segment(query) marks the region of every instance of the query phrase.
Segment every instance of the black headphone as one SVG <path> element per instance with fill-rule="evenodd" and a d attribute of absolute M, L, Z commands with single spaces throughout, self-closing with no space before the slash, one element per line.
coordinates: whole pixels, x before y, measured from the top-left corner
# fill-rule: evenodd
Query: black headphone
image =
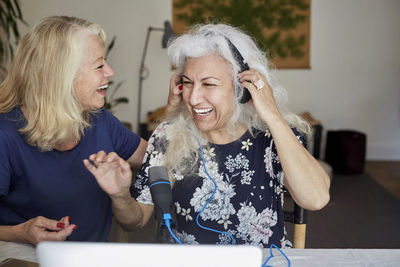
<path fill-rule="evenodd" d="M 244 71 L 249 70 L 249 68 L 248 64 L 244 62 L 243 56 L 241 55 L 239 51 L 231 41 L 226 37 L 225 38 L 229 46 L 231 52 L 233 56 L 239 65 L 240 66 L 240 70 L 239 73 L 243 72 Z M 251 99 L 251 95 L 249 92 L 247 88 L 243 88 L 243 94 L 239 102 L 243 104 L 247 102 Z"/>

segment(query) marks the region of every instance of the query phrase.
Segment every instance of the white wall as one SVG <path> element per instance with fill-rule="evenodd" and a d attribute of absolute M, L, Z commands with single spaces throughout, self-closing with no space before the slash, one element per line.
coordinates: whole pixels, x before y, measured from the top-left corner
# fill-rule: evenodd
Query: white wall
<path fill-rule="evenodd" d="M 116 73 L 112 79 L 116 82 L 125 81 L 123 85 L 116 95 L 121 96 L 127 96 L 130 101 L 128 105 L 121 104 L 117 109 L 116 115 L 120 120 L 131 122 L 136 130 L 138 84 L 139 80 L 139 69 L 148 26 L 163 28 L 165 20 L 171 20 L 172 8 L 170 0 L 116 0 L 112 1 L 108 0 L 21 0 L 21 7 L 25 19 L 31 26 L 43 17 L 53 15 L 68 15 L 84 18 L 101 25 L 106 31 L 107 39 L 111 40 L 112 36 L 117 36 L 116 43 L 107 60 Z M 145 121 L 146 112 L 165 105 L 168 94 L 169 79 L 172 74 L 165 49 L 161 49 L 161 38 L 164 33 L 157 31 L 152 31 L 150 38 L 146 61 L 146 65 L 150 72 L 150 76 L 143 82 L 142 121 Z M 24 34 L 29 28 L 22 25 L 21 30 Z"/>
<path fill-rule="evenodd" d="M 297 112 L 308 110 L 314 117 L 322 122 L 326 130 L 349 129 L 357 130 L 367 134 L 367 159 L 400 160 L 400 0 L 313 0 L 311 11 L 311 70 L 278 70 L 278 76 L 282 83 L 288 90 L 292 109 Z M 50 15 L 71 15 L 85 18 L 103 26 L 109 37 L 114 35 L 118 37 L 116 45 L 108 60 L 116 72 L 114 81 L 126 80 L 118 95 L 128 96 L 131 104 L 119 106 L 116 114 L 120 119 L 136 124 L 139 66 L 148 26 L 163 27 L 164 20 L 171 20 L 171 0 L 116 0 L 112 1 L 104 0 L 21 0 L 22 10 L 27 22 L 31 25 L 42 17 Z M 165 104 L 168 92 L 169 77 L 172 73 L 165 52 L 160 46 L 162 32 L 152 32 L 146 62 L 151 75 L 143 84 L 142 121 L 145 121 L 145 113 Z M 27 28 L 22 26 L 22 31 L 26 32 Z"/>
<path fill-rule="evenodd" d="M 352 129 L 367 133 L 367 158 L 384 160 L 395 159 L 400 160 L 400 7 L 400 1 L 396 0 L 312 0 L 311 33 L 311 70 L 285 70 L 279 71 L 280 80 L 288 89 L 292 108 L 296 111 L 309 110 L 317 119 L 322 121 L 325 129 Z"/>

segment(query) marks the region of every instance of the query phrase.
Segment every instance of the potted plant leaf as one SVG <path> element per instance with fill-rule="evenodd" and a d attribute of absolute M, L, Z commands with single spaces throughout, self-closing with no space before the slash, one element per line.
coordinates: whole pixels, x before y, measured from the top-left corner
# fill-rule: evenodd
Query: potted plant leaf
<path fill-rule="evenodd" d="M 110 80 L 108 86 L 106 90 L 107 94 L 106 93 L 104 108 L 108 110 L 112 113 L 115 113 L 115 108 L 120 104 L 125 104 L 129 103 L 129 99 L 126 97 L 117 97 L 115 96 L 117 92 L 123 84 L 126 81 L 122 81 L 118 82 L 113 88 L 114 82 L 115 81 Z M 114 36 L 111 41 L 106 50 L 106 58 L 108 58 L 108 56 L 115 44 L 116 36 Z M 123 122 L 129 129 L 133 129 L 132 128 L 131 124 L 127 122 Z"/>
<path fill-rule="evenodd" d="M 21 22 L 26 25 L 28 24 L 24 21 L 20 7 L 19 0 L 0 0 L 0 81 L 3 79 L 7 71 L 6 66 L 9 60 L 13 57 L 13 53 L 14 47 L 18 42 L 20 38 L 20 35 L 18 26 L 18 22 Z"/>

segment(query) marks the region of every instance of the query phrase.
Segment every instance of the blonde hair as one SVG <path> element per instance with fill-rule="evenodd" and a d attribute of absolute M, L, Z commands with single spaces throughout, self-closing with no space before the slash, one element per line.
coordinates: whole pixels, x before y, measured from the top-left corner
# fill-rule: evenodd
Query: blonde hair
<path fill-rule="evenodd" d="M 93 34 L 98 36 L 105 43 L 105 33 L 101 27 L 86 20 L 73 17 L 61 16 L 52 16 L 43 19 L 38 23 L 21 39 L 7 75 L 0 87 L 0 113 L 9 112 L 12 108 L 22 106 L 26 109 L 28 116 L 26 126 L 18 131 L 26 135 L 26 139 L 29 144 L 37 146 L 43 151 L 52 150 L 56 144 L 71 140 L 78 140 L 85 128 L 89 127 L 90 111 L 82 112 L 74 91 L 74 80 L 80 68 L 83 56 L 87 48 L 86 35 Z"/>
<path fill-rule="evenodd" d="M 269 67 L 269 63 L 266 58 L 266 54 L 259 49 L 252 38 L 240 30 L 229 25 L 223 24 L 209 24 L 205 25 L 195 25 L 188 33 L 181 36 L 172 41 L 168 48 L 168 55 L 172 65 L 176 66 L 182 74 L 187 58 L 194 58 L 212 54 L 217 55 L 228 61 L 232 67 L 232 79 L 235 91 L 235 97 L 233 113 L 227 126 L 229 131 L 233 134 L 235 126 L 239 123 L 246 126 L 252 135 L 254 134 L 253 130 L 268 131 L 268 126 L 261 119 L 258 114 L 252 106 L 248 104 L 240 104 L 240 99 L 243 94 L 243 89 L 240 85 L 236 75 L 240 70 L 239 64 L 235 59 L 229 46 L 227 39 L 239 50 L 245 61 L 250 67 L 255 69 L 265 76 L 272 89 L 277 106 L 283 117 L 291 127 L 295 127 L 306 139 L 310 134 L 310 126 L 299 116 L 289 111 L 288 107 L 288 98 L 285 88 L 279 84 L 272 71 Z M 169 143 L 166 153 L 164 164 L 167 169 L 183 174 L 193 168 L 199 158 L 199 146 L 197 141 L 206 148 L 209 144 L 206 137 L 198 130 L 188 112 L 185 108 L 181 108 L 180 110 L 169 117 L 170 125 L 166 131 L 166 136 Z"/>

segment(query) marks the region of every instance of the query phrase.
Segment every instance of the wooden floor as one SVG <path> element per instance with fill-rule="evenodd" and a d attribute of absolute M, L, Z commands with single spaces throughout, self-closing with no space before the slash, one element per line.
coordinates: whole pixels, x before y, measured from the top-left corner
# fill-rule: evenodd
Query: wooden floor
<path fill-rule="evenodd" d="M 400 199 L 400 161 L 366 161 L 365 168 L 365 173 L 369 174 L 373 179 L 381 185 L 393 195 Z"/>

